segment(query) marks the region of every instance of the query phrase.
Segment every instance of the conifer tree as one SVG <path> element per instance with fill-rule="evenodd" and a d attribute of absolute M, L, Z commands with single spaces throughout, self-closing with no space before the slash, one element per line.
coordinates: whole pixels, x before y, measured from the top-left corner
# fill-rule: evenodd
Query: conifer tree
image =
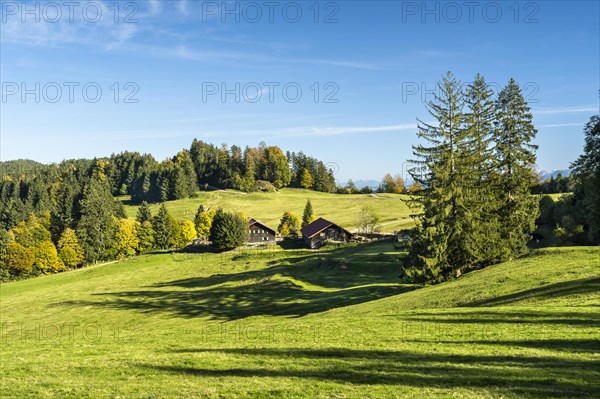
<path fill-rule="evenodd" d="M 537 176 L 535 168 L 537 146 L 531 143 L 537 132 L 533 124 L 533 117 L 517 83 L 512 78 L 506 87 L 498 94 L 497 107 L 496 127 L 493 139 L 495 143 L 495 161 L 494 170 L 498 172 L 497 197 L 500 201 L 498 212 L 498 230 L 501 240 L 499 248 L 505 252 L 501 255 L 501 259 L 512 259 L 526 252 L 526 244 L 529 239 L 529 235 L 535 228 L 535 222 L 539 214 L 538 200 L 531 194 L 531 190 L 537 182 Z"/>
<path fill-rule="evenodd" d="M 5 269 L 6 267 L 7 255 L 7 251 L 8 245 L 10 241 L 9 238 L 9 234 L 7 230 L 3 228 L 0 228 L 0 269 Z"/>
<path fill-rule="evenodd" d="M 85 253 L 85 257 L 88 262 L 96 262 L 107 258 L 107 250 L 110 246 L 115 234 L 116 227 L 114 218 L 115 214 L 114 209 L 114 200 L 111 194 L 105 177 L 99 176 L 91 179 L 84 191 L 84 196 L 81 202 L 81 218 L 79 221 L 77 230 L 80 241 Z"/>
<path fill-rule="evenodd" d="M 141 223 L 152 220 L 152 214 L 149 205 L 146 201 L 142 201 L 138 209 L 136 219 L 139 223 Z"/>
<path fill-rule="evenodd" d="M 302 222 L 301 228 L 302 226 L 302 228 L 313 222 L 316 218 L 314 215 L 312 205 L 310 199 L 307 200 L 303 213 Z"/>
<path fill-rule="evenodd" d="M 219 250 L 228 250 L 236 248 L 244 243 L 248 234 L 248 223 L 238 214 L 225 212 L 221 209 L 218 209 L 215 214 L 211 228 L 210 235 L 210 240 L 213 246 Z"/>
<path fill-rule="evenodd" d="M 473 82 L 466 87 L 465 98 L 467 108 L 465 116 L 465 126 L 467 137 L 468 152 L 464 155 L 468 161 L 468 169 L 466 193 L 467 197 L 466 206 L 469 211 L 469 216 L 464 222 L 471 224 L 466 228 L 469 232 L 466 250 L 470 252 L 474 263 L 471 267 L 477 267 L 489 265 L 498 261 L 498 244 L 499 239 L 498 224 L 498 211 L 499 205 L 495 188 L 496 181 L 493 171 L 493 147 L 492 138 L 495 126 L 496 106 L 493 97 L 493 92 L 481 75 L 477 74 Z"/>
<path fill-rule="evenodd" d="M 76 192 L 77 182 L 73 176 L 70 173 L 61 183 L 58 191 L 56 205 L 52 212 L 52 226 L 51 230 L 54 240 L 57 240 L 66 228 L 75 228 L 75 206 L 77 194 Z"/>
<path fill-rule="evenodd" d="M 472 255 L 466 248 L 468 240 L 468 226 L 464 221 L 470 216 L 467 208 L 468 198 L 465 188 L 468 179 L 469 169 L 467 158 L 469 151 L 469 141 L 463 112 L 464 96 L 460 84 L 449 71 L 438 85 L 438 91 L 433 100 L 427 104 L 427 109 L 437 123 L 429 124 L 419 120 L 418 129 L 418 136 L 424 144 L 413 146 L 413 152 L 416 157 L 414 161 L 415 166 L 409 171 L 412 177 L 423 189 L 412 199 L 412 205 L 419 205 L 423 210 L 423 214 L 419 217 L 418 230 L 408 258 L 413 279 L 420 282 L 439 281 L 455 273 L 460 273 L 461 269 L 473 262 Z"/>
<path fill-rule="evenodd" d="M 571 165 L 575 182 L 574 194 L 575 200 L 582 203 L 582 207 L 586 216 L 587 238 L 589 242 L 596 245 L 600 244 L 600 115 L 594 115 L 585 126 L 584 131 L 585 138 L 583 154 Z"/>
<path fill-rule="evenodd" d="M 136 235 L 138 238 L 139 245 L 138 246 L 138 252 L 143 253 L 147 252 L 153 249 L 155 245 L 155 232 L 152 225 L 151 221 L 146 221 L 136 226 Z"/>
<path fill-rule="evenodd" d="M 153 227 L 155 234 L 154 238 L 155 244 L 158 248 L 163 249 L 167 249 L 169 246 L 172 238 L 173 232 L 173 226 L 174 220 L 172 216 L 171 216 L 163 203 L 160 207 L 156 215 L 153 219 L 152 227 Z"/>

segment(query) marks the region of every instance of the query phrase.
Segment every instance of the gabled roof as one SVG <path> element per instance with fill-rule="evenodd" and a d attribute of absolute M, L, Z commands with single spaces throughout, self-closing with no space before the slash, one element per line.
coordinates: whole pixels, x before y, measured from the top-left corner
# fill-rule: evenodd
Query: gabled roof
<path fill-rule="evenodd" d="M 323 218 L 319 218 L 310 224 L 301 229 L 301 233 L 306 237 L 310 239 L 317 234 L 330 227 L 335 226 L 339 228 L 349 234 L 353 235 L 345 229 L 338 225 Z"/>
<path fill-rule="evenodd" d="M 266 230 L 270 233 L 274 235 L 276 235 L 276 231 L 263 223 L 255 219 L 250 219 L 248 223 L 249 228 L 250 227 L 254 225 L 259 226 L 261 229 Z"/>

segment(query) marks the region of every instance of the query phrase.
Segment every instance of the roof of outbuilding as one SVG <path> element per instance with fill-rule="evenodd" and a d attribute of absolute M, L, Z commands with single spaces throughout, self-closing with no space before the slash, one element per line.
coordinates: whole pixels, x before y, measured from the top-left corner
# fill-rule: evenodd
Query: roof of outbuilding
<path fill-rule="evenodd" d="M 338 227 L 347 233 L 351 235 L 352 234 L 340 226 L 334 223 L 322 218 L 318 218 L 318 219 L 301 229 L 301 232 L 305 237 L 310 238 L 324 230 L 332 226 Z"/>

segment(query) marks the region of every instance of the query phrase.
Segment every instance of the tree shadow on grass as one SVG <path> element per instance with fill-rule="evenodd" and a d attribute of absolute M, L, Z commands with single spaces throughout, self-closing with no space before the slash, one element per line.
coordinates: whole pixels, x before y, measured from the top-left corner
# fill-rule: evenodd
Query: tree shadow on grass
<path fill-rule="evenodd" d="M 503 324 L 536 324 L 584 326 L 600 327 L 600 314 L 592 312 L 585 312 L 575 311 L 571 312 L 551 311 L 530 311 L 506 309 L 498 310 L 491 308 L 488 310 L 479 310 L 482 308 L 472 308 L 471 310 L 463 312 L 450 311 L 448 312 L 414 312 L 402 314 L 403 319 L 410 321 L 437 323 L 464 324 L 480 324 L 484 325 L 500 323 Z"/>
<path fill-rule="evenodd" d="M 526 300 L 535 298 L 536 300 L 553 299 L 565 296 L 588 294 L 595 294 L 600 295 L 600 277 L 592 277 L 555 283 L 506 295 L 488 299 L 469 302 L 461 305 L 466 307 L 489 306 L 500 306 L 507 305 Z"/>
<path fill-rule="evenodd" d="M 69 306 L 91 306 L 136 311 L 144 313 L 166 313 L 176 317 L 205 317 L 222 320 L 233 320 L 260 315 L 302 316 L 311 313 L 322 312 L 334 308 L 362 303 L 412 290 L 416 286 L 400 285 L 396 277 L 398 265 L 395 259 L 383 264 L 376 258 L 361 257 L 356 251 L 340 250 L 328 251 L 327 256 L 322 253 L 290 259 L 284 258 L 276 261 L 269 268 L 163 282 L 142 290 L 91 294 L 99 300 L 66 301 L 54 305 Z"/>
<path fill-rule="evenodd" d="M 211 319 L 233 320 L 260 315 L 302 316 L 311 313 L 321 312 L 331 309 L 365 302 L 401 293 L 409 289 L 393 286 L 375 286 L 333 291 L 309 291 L 290 281 L 275 281 L 255 284 L 250 286 L 228 287 L 219 286 L 212 288 L 197 290 L 179 290 L 171 291 L 159 290 L 133 291 L 93 294 L 103 298 L 97 301 L 68 301 L 57 304 L 64 306 L 91 306 L 116 309 L 138 311 L 142 313 L 168 313 L 175 317 L 191 318 L 196 317 L 207 317 Z"/>
<path fill-rule="evenodd" d="M 600 354 L 600 339 L 535 339 L 530 340 L 521 340 L 491 341 L 478 340 L 476 341 L 466 341 L 465 344 L 492 345 L 503 345 L 513 347 L 518 347 L 536 349 L 544 349 L 557 351 L 574 353 L 578 352 L 583 353 L 589 353 Z"/>
<path fill-rule="evenodd" d="M 229 283 L 242 285 L 250 280 L 264 280 L 276 275 L 285 276 L 305 282 L 312 285 L 320 286 L 330 289 L 341 289 L 350 288 L 361 285 L 378 284 L 398 284 L 398 274 L 400 267 L 398 258 L 385 254 L 364 255 L 339 249 L 331 251 L 314 253 L 303 253 L 298 256 L 276 259 L 272 258 L 267 263 L 269 267 L 255 270 L 233 273 L 215 274 L 208 277 L 196 277 L 163 282 L 153 285 L 152 288 L 176 287 L 187 288 L 204 288 Z M 235 254 L 230 262 L 240 262 L 262 260 L 260 252 L 254 254 L 250 251 Z"/>
<path fill-rule="evenodd" d="M 520 397 L 542 398 L 575 397 L 590 397 L 599 390 L 598 369 L 600 362 L 596 360 L 568 359 L 561 357 L 531 357 L 527 356 L 432 353 L 407 351 L 291 348 L 279 349 L 266 348 L 250 349 L 192 349 L 175 350 L 179 354 L 189 353 L 191 357 L 185 361 L 185 365 L 141 364 L 142 368 L 197 377 L 293 378 L 356 385 L 389 385 L 422 388 L 452 389 L 456 388 L 485 389 L 488 395 L 490 390 Z M 219 356 L 230 355 L 233 361 L 249 366 L 226 369 L 208 368 L 194 365 L 200 358 L 195 357 L 195 353 L 214 353 Z"/>

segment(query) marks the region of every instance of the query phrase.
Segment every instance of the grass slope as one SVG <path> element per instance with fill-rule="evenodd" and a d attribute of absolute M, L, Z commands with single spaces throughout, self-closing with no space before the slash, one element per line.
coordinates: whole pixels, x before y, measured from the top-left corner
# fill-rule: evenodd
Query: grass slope
<path fill-rule="evenodd" d="M 224 254 L 154 254 L 115 263 L 0 286 L 2 327 L 1 386 L 2 397 L 45 397 L 82 398 L 86 397 L 295 398 L 402 398 L 406 397 L 521 398 L 595 397 L 600 390 L 600 248 L 567 248 L 540 250 L 522 259 L 474 272 L 448 283 L 420 289 L 397 282 L 399 254 L 385 243 L 318 251 L 240 251 Z"/>
<path fill-rule="evenodd" d="M 166 202 L 167 209 L 176 217 L 192 219 L 200 203 L 215 209 L 221 207 L 229 211 L 238 211 L 245 212 L 248 216 L 259 220 L 276 229 L 284 211 L 289 210 L 301 216 L 307 199 L 311 200 L 315 214 L 335 222 L 348 229 L 355 229 L 357 225 L 357 217 L 362 206 L 371 205 L 382 218 L 381 231 L 392 232 L 399 229 L 413 226 L 414 222 L 410 217 L 411 211 L 403 200 L 408 196 L 393 194 L 354 195 L 345 195 L 316 192 L 311 190 L 295 189 L 288 188 L 272 193 L 245 193 L 233 190 L 223 190 L 207 192 L 198 192 L 200 197 Z M 125 209 L 129 218 L 136 218 L 137 206 L 128 205 L 125 197 L 121 197 L 125 204 Z M 158 205 L 153 205 L 152 210 L 156 212 Z"/>

